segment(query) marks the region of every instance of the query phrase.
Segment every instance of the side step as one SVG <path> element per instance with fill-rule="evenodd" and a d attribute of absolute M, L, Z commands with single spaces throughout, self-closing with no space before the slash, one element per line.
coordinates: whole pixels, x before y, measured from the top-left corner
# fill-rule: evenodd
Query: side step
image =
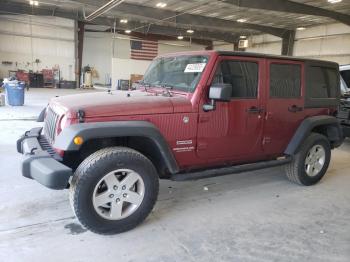
<path fill-rule="evenodd" d="M 186 173 L 180 173 L 172 175 L 170 179 L 174 181 L 180 181 L 195 180 L 213 177 L 233 174 L 250 171 L 267 168 L 284 165 L 292 161 L 292 157 L 288 157 L 281 159 L 254 163 L 252 164 L 237 165 L 233 166 L 211 169 Z"/>

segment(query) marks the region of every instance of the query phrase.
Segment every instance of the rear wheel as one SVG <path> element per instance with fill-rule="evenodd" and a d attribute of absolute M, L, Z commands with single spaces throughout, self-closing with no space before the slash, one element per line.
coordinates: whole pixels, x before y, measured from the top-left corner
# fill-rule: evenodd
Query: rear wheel
<path fill-rule="evenodd" d="M 286 172 L 288 179 L 294 182 L 299 184 L 308 186 L 313 185 L 320 181 L 325 174 L 328 168 L 331 156 L 331 150 L 330 145 L 328 139 L 324 136 L 320 134 L 316 133 L 312 133 L 304 142 L 297 154 L 294 157 L 292 162 L 286 166 Z"/>
<path fill-rule="evenodd" d="M 150 160 L 138 152 L 129 148 L 115 147 L 100 150 L 90 156 L 83 161 L 76 171 L 73 177 L 70 190 L 70 196 L 71 204 L 76 215 L 79 220 L 85 227 L 94 232 L 102 234 L 114 234 L 123 232 L 131 229 L 135 227 L 143 221 L 151 211 L 157 199 L 159 185 L 157 172 Z"/>

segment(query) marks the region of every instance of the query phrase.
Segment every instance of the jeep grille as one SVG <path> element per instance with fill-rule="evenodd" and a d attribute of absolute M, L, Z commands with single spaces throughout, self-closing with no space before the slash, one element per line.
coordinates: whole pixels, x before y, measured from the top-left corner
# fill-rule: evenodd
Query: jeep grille
<path fill-rule="evenodd" d="M 56 126 L 58 122 L 59 118 L 59 115 L 53 111 L 50 107 L 48 107 L 46 113 L 44 128 L 44 132 L 45 136 L 49 141 L 49 142 L 53 142 L 56 132 Z"/>

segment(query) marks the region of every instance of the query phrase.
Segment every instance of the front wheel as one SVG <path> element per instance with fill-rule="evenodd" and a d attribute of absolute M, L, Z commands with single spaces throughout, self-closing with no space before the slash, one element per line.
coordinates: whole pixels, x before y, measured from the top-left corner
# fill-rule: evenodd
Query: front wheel
<path fill-rule="evenodd" d="M 87 228 L 95 233 L 106 234 L 114 234 L 124 232 L 135 227 L 143 221 L 152 210 L 157 198 L 158 194 L 159 185 L 157 172 L 150 160 L 137 151 L 128 148 L 118 147 L 101 149 L 91 155 L 80 164 L 75 173 L 72 180 L 70 190 L 70 198 L 72 207 L 79 221 Z"/>
<path fill-rule="evenodd" d="M 293 157 L 293 161 L 286 166 L 286 172 L 288 179 L 294 182 L 299 184 L 308 186 L 313 185 L 320 181 L 325 174 L 328 168 L 330 162 L 331 154 L 331 149 L 329 141 L 325 136 L 317 133 L 311 133 L 304 142 L 297 154 Z"/>

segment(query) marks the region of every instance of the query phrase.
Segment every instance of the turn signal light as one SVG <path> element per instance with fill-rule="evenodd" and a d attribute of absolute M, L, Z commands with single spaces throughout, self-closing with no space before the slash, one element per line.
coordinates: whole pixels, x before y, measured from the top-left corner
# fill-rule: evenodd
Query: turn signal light
<path fill-rule="evenodd" d="M 74 144 L 78 145 L 82 145 L 83 143 L 83 138 L 79 136 L 75 137 L 73 141 L 74 143 Z"/>

